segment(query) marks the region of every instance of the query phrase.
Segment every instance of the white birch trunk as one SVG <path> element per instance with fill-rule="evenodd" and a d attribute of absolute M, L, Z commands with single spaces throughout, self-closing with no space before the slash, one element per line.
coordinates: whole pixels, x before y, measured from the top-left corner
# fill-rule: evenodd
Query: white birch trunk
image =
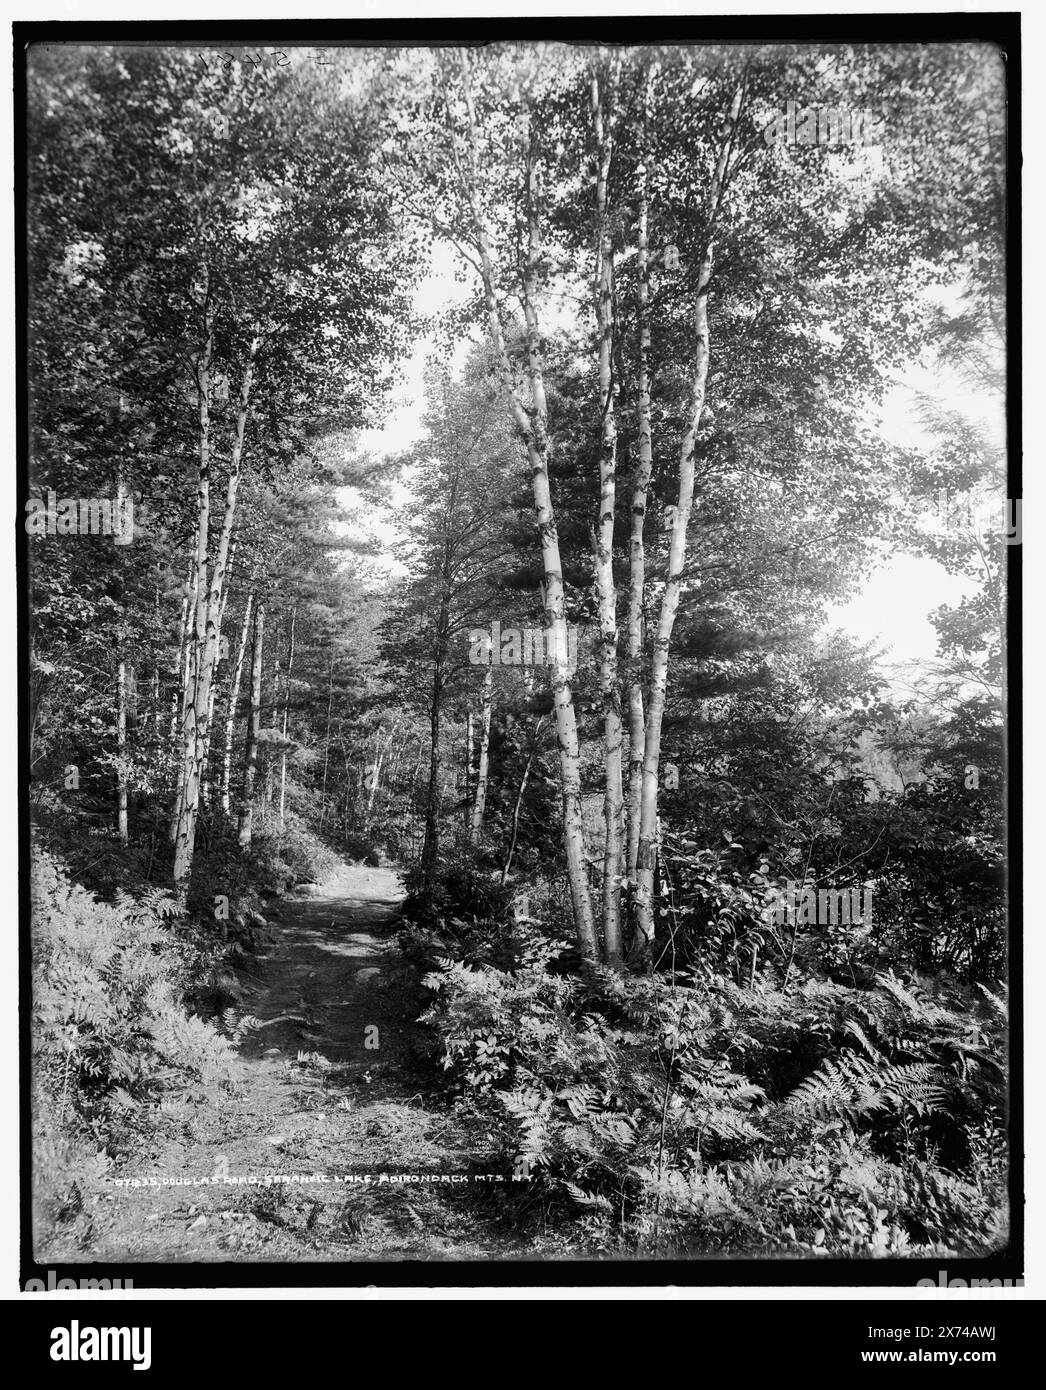
<path fill-rule="evenodd" d="M 289 638 L 288 660 L 285 684 L 284 705 L 282 727 L 283 746 L 281 752 L 281 772 L 279 810 L 279 817 L 281 832 L 285 824 L 285 810 L 287 767 L 287 745 L 289 708 L 295 646 L 295 632 L 297 603 L 292 609 Z"/>
<path fill-rule="evenodd" d="M 122 660 L 118 663 L 117 680 L 117 815 L 119 840 L 125 847 L 128 843 L 128 794 L 126 769 L 127 727 L 127 672 L 126 663 Z"/>
<path fill-rule="evenodd" d="M 599 395 L 602 426 L 598 525 L 594 536 L 595 580 L 599 620 L 599 689 L 603 709 L 605 790 L 604 801 L 605 838 L 603 870 L 602 919 L 605 963 L 616 969 L 622 965 L 621 908 L 623 845 L 622 723 L 617 674 L 617 594 L 613 571 L 613 549 L 616 500 L 617 432 L 611 360 L 614 330 L 614 256 L 607 201 L 607 186 L 613 150 L 611 119 L 616 79 L 616 60 L 611 60 L 606 77 L 610 110 L 606 109 L 599 73 L 594 71 L 590 84 L 592 116 L 597 149 L 596 191 L 597 235 L 595 302 L 598 342 Z"/>
<path fill-rule="evenodd" d="M 710 351 L 707 295 L 713 260 L 713 239 L 729 153 L 741 103 L 742 88 L 738 86 L 733 99 L 729 120 L 713 177 L 709 201 L 709 220 L 704 252 L 698 274 L 694 312 L 694 355 L 689 423 L 680 448 L 678 498 L 672 526 L 667 577 L 652 658 L 650 692 L 645 731 L 636 899 L 637 945 L 644 952 L 654 938 L 653 882 L 657 840 L 659 760 L 663 717 L 666 699 L 671 637 L 679 601 L 686 558 L 686 538 L 694 491 L 695 453 L 705 401 Z"/>
<path fill-rule="evenodd" d="M 489 657 L 484 675 L 481 696 L 480 742 L 475 794 L 472 809 L 470 829 L 470 843 L 477 848 L 482 840 L 489 769 L 489 743 L 493 698 L 493 668 Z"/>
<path fill-rule="evenodd" d="M 261 721 L 261 701 L 265 612 L 264 603 L 256 603 L 254 622 L 249 713 L 245 756 L 243 793 L 238 840 L 242 847 L 249 848 L 252 840 L 254 800 Z"/>
<path fill-rule="evenodd" d="M 331 724 L 332 715 L 333 693 L 334 655 L 332 650 L 329 673 L 328 692 L 328 701 L 326 715 L 326 725 L 324 743 L 324 752 L 321 789 L 321 809 L 320 824 L 324 823 L 326 815 L 326 800 L 329 762 Z"/>
<path fill-rule="evenodd" d="M 643 685 L 643 608 L 645 589 L 645 560 L 644 527 L 652 468 L 652 446 L 649 295 L 650 291 L 648 136 L 653 83 L 658 69 L 653 63 L 647 73 L 644 101 L 642 162 L 638 170 L 640 189 L 637 260 L 639 349 L 637 417 L 638 431 L 638 464 L 632 492 L 629 553 L 630 579 L 628 602 L 629 775 L 627 869 L 628 882 L 635 888 L 639 845 L 645 732 Z"/>
<path fill-rule="evenodd" d="M 207 724 L 204 742 L 201 777 L 201 791 L 205 800 L 209 800 L 211 779 L 209 773 L 210 753 L 215 720 L 215 710 L 218 687 L 217 672 L 220 661 L 221 640 L 231 584 L 231 578 L 235 554 L 235 544 L 230 550 L 227 568 L 223 585 L 217 627 L 217 649 L 208 702 Z"/>
<path fill-rule="evenodd" d="M 184 892 L 191 874 L 203 763 L 206 746 L 211 689 L 220 634 L 220 615 L 233 527 L 255 359 L 260 342 L 256 336 L 252 341 L 241 384 L 222 524 L 214 564 L 210 565 L 209 525 L 210 521 L 210 368 L 213 339 L 210 333 L 199 363 L 200 458 L 198 500 L 197 564 L 199 579 L 194 643 L 195 664 L 193 688 L 184 740 L 183 790 L 175 842 L 174 883 Z"/>
<path fill-rule="evenodd" d="M 519 822 L 523 797 L 525 792 L 534 758 L 537 752 L 538 743 L 545 716 L 541 716 L 535 727 L 531 749 L 526 762 L 514 806 L 512 821 L 512 831 L 510 843 L 500 881 L 503 886 L 507 881 L 518 837 Z"/>
<path fill-rule="evenodd" d="M 478 130 L 467 53 L 462 49 L 460 57 L 468 122 L 468 185 L 466 189 L 480 264 L 490 334 L 500 365 L 512 416 L 527 450 L 542 553 L 546 623 L 555 654 L 552 683 L 560 763 L 565 856 L 577 939 L 582 958 L 591 964 L 599 960 L 599 946 L 588 883 L 581 792 L 579 743 L 568 664 L 568 633 L 560 551 L 548 475 L 549 445 L 543 356 L 536 301 L 542 251 L 538 195 L 538 176 L 531 122 L 527 121 L 527 164 L 526 177 L 527 253 L 523 290 L 527 337 L 527 372 L 531 394 L 531 410 L 523 402 L 506 347 L 495 290 L 495 272 L 479 194 L 479 155 Z"/>

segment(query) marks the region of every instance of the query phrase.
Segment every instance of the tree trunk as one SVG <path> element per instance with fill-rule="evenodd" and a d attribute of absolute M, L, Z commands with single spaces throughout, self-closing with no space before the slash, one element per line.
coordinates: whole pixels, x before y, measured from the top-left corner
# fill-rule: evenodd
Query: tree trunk
<path fill-rule="evenodd" d="M 182 605 L 178 659 L 176 671 L 177 684 L 172 697 L 169 734 L 169 743 L 173 758 L 179 731 L 184 725 L 187 715 L 191 680 L 192 624 L 195 612 L 197 583 L 195 553 L 190 558 Z M 175 765 L 172 770 L 174 786 L 173 791 L 174 804 L 169 827 L 169 840 L 174 843 L 181 811 L 183 783 Z"/>
<path fill-rule="evenodd" d="M 653 82 L 657 71 L 656 63 L 648 70 L 645 87 L 642 160 L 638 170 L 640 189 L 637 262 L 639 347 L 637 415 L 638 419 L 638 464 L 632 492 L 630 536 L 630 580 L 628 604 L 629 767 L 627 877 L 635 895 L 640 831 L 645 725 L 643 689 L 643 606 L 645 587 L 645 560 L 644 529 L 648 494 L 652 471 L 652 447 L 649 294 L 649 177 L 647 145 Z"/>
<path fill-rule="evenodd" d="M 209 723 L 210 694 L 220 633 L 220 617 L 236 504 L 255 358 L 260 343 L 257 337 L 252 340 L 241 383 L 222 523 L 214 564 L 210 565 L 210 370 L 213 347 L 213 315 L 208 311 L 206 341 L 197 364 L 200 439 L 197 520 L 197 570 L 199 578 L 194 640 L 194 681 L 183 740 L 182 793 L 175 839 L 174 884 L 184 894 L 191 873 L 203 767 Z"/>
<path fill-rule="evenodd" d="M 221 660 L 221 638 L 224 628 L 224 620 L 228 602 L 235 551 L 235 544 L 230 550 L 224 585 L 222 591 L 217 627 L 218 635 L 218 644 L 208 703 L 208 712 L 201 772 L 201 790 L 205 800 L 210 800 L 211 780 L 209 772 L 210 753 L 214 726 L 214 714 L 218 689 L 217 671 Z"/>
<path fill-rule="evenodd" d="M 330 738 L 333 698 L 333 677 L 335 664 L 333 646 L 332 647 L 329 673 L 328 690 L 328 701 L 326 715 L 326 725 L 324 741 L 324 752 L 321 789 L 321 807 L 320 824 L 323 825 L 326 814 L 326 801 L 330 745 Z"/>
<path fill-rule="evenodd" d="M 273 733 L 268 745 L 265 766 L 264 801 L 266 808 L 266 815 L 273 803 L 275 788 L 275 765 L 276 747 L 280 718 L 280 685 L 281 665 L 278 650 L 278 638 L 274 637 L 273 645 L 275 650 L 271 692 L 270 713 L 270 728 Z"/>
<path fill-rule="evenodd" d="M 367 773 L 367 787 L 368 793 L 363 825 L 364 834 L 369 833 L 377 792 L 380 785 L 380 776 L 383 764 L 394 739 L 399 720 L 395 720 L 390 731 L 382 744 L 382 730 L 379 725 L 375 741 L 375 758 L 371 771 Z"/>
<path fill-rule="evenodd" d="M 392 755 L 388 760 L 386 770 L 386 811 L 390 810 L 392 799 L 396 794 L 397 780 L 402 758 L 403 747 L 402 743 L 397 743 L 393 749 L 393 741 L 390 741 L 390 746 L 393 750 Z"/>
<path fill-rule="evenodd" d="M 285 824 L 285 804 L 287 765 L 287 747 L 289 708 L 295 646 L 295 632 L 297 603 L 292 608 L 289 637 L 288 661 L 286 674 L 284 704 L 282 727 L 283 744 L 281 760 L 281 773 L 279 811 L 279 817 L 281 832 Z"/>
<path fill-rule="evenodd" d="M 176 888 L 184 888 L 191 867 L 192 850 L 188 842 L 189 819 L 194 821 L 195 813 L 187 811 L 193 767 L 198 747 L 197 711 L 201 696 L 201 658 L 206 642 L 206 599 L 208 590 L 210 515 L 210 370 L 213 351 L 213 307 L 210 301 L 210 285 L 208 273 L 205 307 L 205 338 L 196 366 L 198 418 L 198 459 L 196 533 L 192 564 L 193 578 L 187 637 L 186 667 L 181 704 L 181 768 L 177 779 L 175 809 L 172 817 L 171 838 L 175 848 L 174 881 Z"/>
<path fill-rule="evenodd" d="M 503 887 L 508 877 L 518 837 L 518 829 L 522 802 L 534 757 L 536 755 L 540 733 L 546 716 L 541 716 L 536 724 L 531 749 L 526 762 L 514 806 L 512 821 L 512 832 L 510 844 L 500 882 Z"/>
<path fill-rule="evenodd" d="M 245 608 L 235 667 L 232 679 L 226 719 L 221 798 L 222 810 L 228 818 L 231 811 L 231 774 L 236 714 L 248 636 L 251 630 L 252 612 L 256 597 L 252 591 L 248 596 Z"/>
<path fill-rule="evenodd" d="M 421 858 L 423 891 L 427 893 L 431 890 L 434 881 L 439 845 L 439 792 L 440 752 L 439 748 L 443 683 L 443 669 L 442 662 L 437 655 L 433 662 L 430 711 L 430 759 L 424 835 Z"/>
<path fill-rule="evenodd" d="M 484 674 L 481 696 L 481 713 L 480 744 L 475 794 L 472 810 L 470 830 L 470 843 L 477 848 L 482 840 L 489 767 L 489 741 L 492 713 L 493 667 L 490 659 L 492 651 Z"/>
<path fill-rule="evenodd" d="M 470 702 L 466 714 L 466 720 L 464 740 L 464 777 L 463 818 L 467 829 L 471 824 L 472 786 L 473 776 L 474 717 Z"/>
<path fill-rule="evenodd" d="M 119 840 L 124 847 L 128 845 L 128 798 L 126 764 L 127 734 L 127 674 L 126 663 L 122 660 L 118 663 L 117 680 L 117 815 Z"/>
<path fill-rule="evenodd" d="M 580 751 L 568 664 L 568 633 L 560 551 L 548 474 L 550 447 L 542 345 L 536 304 L 542 247 L 537 164 L 532 126 L 528 117 L 526 179 L 527 253 L 523 290 L 527 345 L 527 372 L 533 404 L 527 409 L 516 382 L 505 341 L 495 289 L 496 278 L 480 200 L 478 126 L 471 87 L 469 59 L 465 50 L 459 52 L 469 133 L 466 143 L 469 175 L 467 193 L 478 253 L 492 343 L 498 358 L 512 416 L 527 451 L 543 562 L 546 629 L 553 646 L 552 684 L 561 774 L 564 845 L 576 934 L 582 959 L 591 964 L 599 960 L 599 945 L 588 884 L 580 774 Z"/>
<path fill-rule="evenodd" d="M 239 830 L 239 845 L 249 849 L 252 840 L 254 797 L 261 723 L 261 700 L 265 611 L 263 603 L 257 601 L 255 609 L 252 654 L 250 701 L 244 770 L 243 794 Z"/>
<path fill-rule="evenodd" d="M 636 903 L 637 949 L 646 954 L 654 936 L 653 884 L 657 837 L 659 760 L 663 716 L 666 699 L 671 637 L 680 596 L 686 556 L 686 536 L 693 498 L 695 474 L 695 457 L 705 400 L 709 360 L 708 288 L 711 275 L 715 224 L 724 185 L 724 178 L 743 91 L 740 86 L 735 92 L 726 132 L 717 161 L 710 194 L 708 231 L 698 274 L 694 314 L 695 353 L 691 387 L 690 421 L 680 449 L 678 498 L 672 524 L 668 571 L 652 658 L 649 708 L 645 728 Z"/>
<path fill-rule="evenodd" d="M 598 70 L 591 76 L 590 95 L 597 150 L 596 200 L 597 230 L 595 301 L 598 342 L 599 395 L 602 424 L 598 526 L 594 534 L 595 581 L 600 629 L 599 662 L 599 687 L 604 719 L 605 821 L 602 910 L 605 961 L 614 969 L 623 964 L 620 911 L 623 853 L 622 723 L 617 674 L 617 595 L 613 572 L 613 553 L 616 500 L 617 432 L 611 361 L 614 333 L 613 245 L 607 203 L 607 184 L 613 150 L 611 122 L 616 78 L 616 59 L 612 59 L 607 70 L 607 110 Z"/>
<path fill-rule="evenodd" d="M 154 588 L 154 652 L 152 686 L 153 722 L 153 736 L 158 754 L 161 747 L 162 729 L 160 658 L 160 635 L 162 631 L 162 622 L 160 598 L 160 585 L 158 579 Z M 158 563 L 157 568 L 158 573 L 160 568 Z"/>
<path fill-rule="evenodd" d="M 353 778 L 350 773 L 349 753 L 342 739 L 342 746 L 344 769 L 343 833 L 347 840 L 350 818 L 350 794 L 353 783 Z"/>

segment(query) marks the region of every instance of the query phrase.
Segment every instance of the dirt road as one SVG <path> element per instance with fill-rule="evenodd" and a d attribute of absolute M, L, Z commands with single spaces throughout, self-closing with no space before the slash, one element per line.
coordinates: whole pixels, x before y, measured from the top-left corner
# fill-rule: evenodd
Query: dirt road
<path fill-rule="evenodd" d="M 91 1259 L 128 1261 L 467 1260 L 523 1255 L 500 1221 L 487 1180 L 475 1175 L 492 1167 L 475 1135 L 467 1138 L 445 1104 L 422 1093 L 429 1081 L 410 1048 L 416 1006 L 404 989 L 391 936 L 402 887 L 390 869 L 343 866 L 325 883 L 286 899 L 273 919 L 275 946 L 248 973 L 241 1011 L 261 1021 L 241 1041 L 242 1078 L 232 1093 L 213 1088 L 163 1109 L 158 1144 L 120 1168 L 97 1216 Z"/>

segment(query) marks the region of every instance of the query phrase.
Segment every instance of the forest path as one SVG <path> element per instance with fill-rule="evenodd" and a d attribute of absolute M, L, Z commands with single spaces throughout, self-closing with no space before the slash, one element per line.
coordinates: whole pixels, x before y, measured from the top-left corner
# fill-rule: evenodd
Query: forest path
<path fill-rule="evenodd" d="M 468 1138 L 446 1106 L 418 1089 L 430 1085 L 410 1047 L 417 1004 L 404 982 L 391 936 L 403 890 L 393 869 L 341 865 L 326 882 L 284 900 L 273 915 L 274 947 L 248 974 L 242 1011 L 262 1021 L 239 1045 L 244 1075 L 233 1093 L 202 1092 L 197 1101 L 162 1110 L 159 1140 L 118 1170 L 121 1180 L 96 1224 L 94 1259 L 133 1262 L 258 1261 L 467 1260 L 519 1256 L 521 1243 L 500 1223 L 487 1174 L 495 1171 L 482 1151 L 484 1136 Z M 264 1183 L 275 1175 L 299 1178 L 298 1182 Z"/>

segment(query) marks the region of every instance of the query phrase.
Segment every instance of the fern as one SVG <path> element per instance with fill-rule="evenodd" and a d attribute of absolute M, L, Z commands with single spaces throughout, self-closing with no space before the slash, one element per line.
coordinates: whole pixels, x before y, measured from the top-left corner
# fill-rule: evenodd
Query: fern
<path fill-rule="evenodd" d="M 508 973 L 478 962 L 474 942 L 467 962 L 452 954 L 458 946 L 444 938 L 427 982 L 436 997 L 422 1018 L 440 1039 L 442 1062 L 510 1165 L 524 1155 L 544 1188 L 546 1213 L 563 1200 L 602 1246 L 668 1239 L 685 1252 L 856 1258 L 988 1249 L 999 1242 L 1005 1204 L 1005 1143 L 996 1117 L 1002 1104 L 1003 1002 L 937 983 L 933 990 L 886 974 L 868 991 L 810 978 L 779 990 L 767 976 L 746 984 L 695 970 L 668 978 L 600 972 L 585 983 L 524 965 Z M 916 1162 L 931 1176 L 913 1177 Z"/>
<path fill-rule="evenodd" d="M 157 890 L 136 899 L 119 892 L 112 903 L 101 902 L 70 879 L 52 856 L 41 853 L 34 858 L 32 889 L 34 1102 L 36 1110 L 34 1134 L 47 1149 L 36 1198 L 48 1222 L 83 1203 L 85 1185 L 75 1174 L 54 1171 L 63 1153 L 74 1157 L 85 1173 L 95 1172 L 108 1156 L 127 1150 L 165 1096 L 227 1086 L 235 1080 L 239 1066 L 230 1039 L 183 1008 L 187 980 L 187 949 L 170 928 L 181 912 L 168 895 Z M 96 1164 L 89 1156 L 98 1152 L 96 1140 L 105 1148 Z"/>
<path fill-rule="evenodd" d="M 853 1053 L 843 1053 L 835 1058 L 826 1058 L 819 1068 L 793 1092 L 785 1105 L 791 1112 L 812 1114 L 822 1118 L 843 1117 L 853 1121 L 862 1114 L 907 1106 L 923 1111 L 931 1111 L 941 1107 L 947 1095 L 944 1072 L 932 1064 L 918 1063 L 898 1067 L 881 1059 L 875 1062 Z"/>
<path fill-rule="evenodd" d="M 845 1031 L 855 1038 L 873 1062 L 878 1060 L 881 1056 L 879 1049 L 869 1040 L 859 1023 L 853 1019 L 849 1019 L 845 1026 Z"/>

